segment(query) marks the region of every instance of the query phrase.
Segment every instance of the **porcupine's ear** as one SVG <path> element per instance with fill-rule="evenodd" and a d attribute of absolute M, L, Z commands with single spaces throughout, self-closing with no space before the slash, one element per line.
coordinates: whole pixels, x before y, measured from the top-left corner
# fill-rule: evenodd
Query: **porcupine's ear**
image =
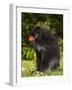
<path fill-rule="evenodd" d="M 35 29 L 40 29 L 40 26 L 36 26 Z"/>

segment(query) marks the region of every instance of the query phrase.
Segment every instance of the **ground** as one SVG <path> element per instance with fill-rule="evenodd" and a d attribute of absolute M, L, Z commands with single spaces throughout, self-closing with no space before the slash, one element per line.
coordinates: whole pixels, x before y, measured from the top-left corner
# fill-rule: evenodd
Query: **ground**
<path fill-rule="evenodd" d="M 30 60 L 32 61 L 28 60 L 22 60 L 21 67 L 21 76 L 23 77 L 27 77 L 40 76 L 52 76 L 63 75 L 63 63 L 61 59 L 60 62 L 60 67 L 56 70 L 55 71 L 47 70 L 44 72 L 40 72 L 36 71 L 36 67 L 35 60 Z"/>

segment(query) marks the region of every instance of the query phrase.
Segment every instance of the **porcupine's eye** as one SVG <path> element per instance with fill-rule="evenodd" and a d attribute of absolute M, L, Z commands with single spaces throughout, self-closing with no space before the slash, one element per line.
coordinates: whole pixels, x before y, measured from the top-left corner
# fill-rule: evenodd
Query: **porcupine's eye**
<path fill-rule="evenodd" d="M 37 33 L 35 36 L 35 39 L 38 39 L 39 35 Z"/>

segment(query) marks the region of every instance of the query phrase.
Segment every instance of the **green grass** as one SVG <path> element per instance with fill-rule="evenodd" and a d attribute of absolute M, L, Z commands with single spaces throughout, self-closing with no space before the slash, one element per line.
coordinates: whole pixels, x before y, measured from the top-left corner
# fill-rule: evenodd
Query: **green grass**
<path fill-rule="evenodd" d="M 21 67 L 21 76 L 23 77 L 27 77 L 40 76 L 54 76 L 63 75 L 63 63 L 61 59 L 60 63 L 60 67 L 56 70 L 55 71 L 47 70 L 44 72 L 40 72 L 36 71 L 36 64 L 34 60 L 29 61 L 28 59 L 28 61 L 24 60 L 22 60 Z"/>
<path fill-rule="evenodd" d="M 30 76 L 32 75 L 30 75 L 32 71 L 36 69 L 35 62 L 33 61 L 28 61 L 24 60 L 24 62 L 22 59 L 21 70 L 21 76 L 23 77 L 24 76 L 28 76 L 26 77 Z"/>

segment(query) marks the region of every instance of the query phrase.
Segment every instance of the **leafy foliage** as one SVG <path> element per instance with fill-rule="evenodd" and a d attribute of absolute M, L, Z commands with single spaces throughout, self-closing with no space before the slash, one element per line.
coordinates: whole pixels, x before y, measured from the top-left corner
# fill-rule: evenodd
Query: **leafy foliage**
<path fill-rule="evenodd" d="M 22 60 L 24 58 L 26 60 L 34 60 L 36 56 L 35 57 L 36 53 L 35 55 L 35 50 L 33 48 L 23 47 L 22 50 Z"/>

